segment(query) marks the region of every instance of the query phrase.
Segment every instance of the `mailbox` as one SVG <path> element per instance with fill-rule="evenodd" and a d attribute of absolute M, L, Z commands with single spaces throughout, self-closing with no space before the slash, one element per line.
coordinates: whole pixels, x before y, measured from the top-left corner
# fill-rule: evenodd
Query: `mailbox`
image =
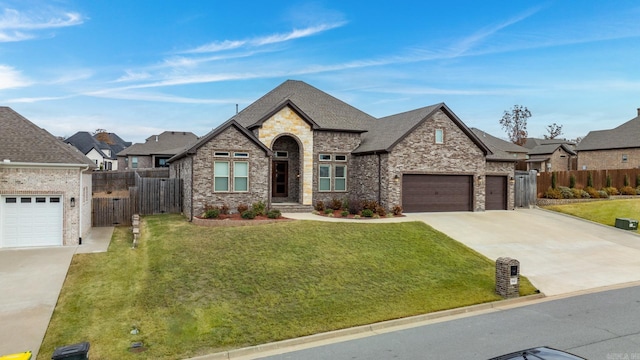
<path fill-rule="evenodd" d="M 519 297 L 519 282 L 520 266 L 519 261 L 508 257 L 501 257 L 496 260 L 496 293 L 505 298 L 512 298 Z"/>

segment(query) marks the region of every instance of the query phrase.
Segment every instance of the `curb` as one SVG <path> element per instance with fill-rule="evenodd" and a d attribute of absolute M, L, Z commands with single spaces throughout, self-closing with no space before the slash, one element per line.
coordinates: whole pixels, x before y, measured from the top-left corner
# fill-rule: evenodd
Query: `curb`
<path fill-rule="evenodd" d="M 253 358 L 261 355 L 266 356 L 265 352 L 277 351 L 277 353 L 283 353 L 294 350 L 294 347 L 305 345 L 318 344 L 328 340 L 357 335 L 361 337 L 373 335 L 399 327 L 407 328 L 421 325 L 425 322 L 452 316 L 494 309 L 511 306 L 547 297 L 542 293 L 527 296 L 475 305 L 397 319 L 332 331 L 291 339 L 284 340 L 265 344 L 230 350 L 222 352 L 190 358 L 185 360 L 224 360 L 248 358 Z"/>

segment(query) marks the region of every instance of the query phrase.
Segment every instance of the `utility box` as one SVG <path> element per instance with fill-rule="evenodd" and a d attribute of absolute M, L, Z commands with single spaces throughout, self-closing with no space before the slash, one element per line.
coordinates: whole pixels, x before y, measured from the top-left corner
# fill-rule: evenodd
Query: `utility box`
<path fill-rule="evenodd" d="M 53 360 L 88 360 L 88 353 L 90 345 L 89 342 L 83 342 L 77 344 L 69 345 L 56 348 L 51 358 Z"/>
<path fill-rule="evenodd" d="M 616 229 L 617 228 L 628 230 L 637 230 L 638 228 L 638 220 L 626 218 L 616 218 L 615 225 Z"/>
<path fill-rule="evenodd" d="M 519 261 L 508 257 L 501 257 L 496 260 L 496 269 L 495 273 L 496 281 L 496 293 L 505 298 L 514 298 L 519 297 L 519 282 L 520 266 Z"/>

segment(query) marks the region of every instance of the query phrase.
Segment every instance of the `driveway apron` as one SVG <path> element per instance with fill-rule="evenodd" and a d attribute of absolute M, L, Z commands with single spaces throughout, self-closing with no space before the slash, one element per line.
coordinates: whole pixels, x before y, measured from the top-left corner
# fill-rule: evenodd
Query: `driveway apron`
<path fill-rule="evenodd" d="M 420 213 L 408 214 L 408 218 L 422 221 L 493 260 L 502 257 L 510 257 L 520 262 L 521 274 L 527 277 L 540 291 L 549 296 L 569 293 L 578 291 L 640 280 L 640 237 L 637 233 L 598 224 L 553 212 L 537 209 L 520 209 L 513 211 L 461 212 L 453 213 Z"/>

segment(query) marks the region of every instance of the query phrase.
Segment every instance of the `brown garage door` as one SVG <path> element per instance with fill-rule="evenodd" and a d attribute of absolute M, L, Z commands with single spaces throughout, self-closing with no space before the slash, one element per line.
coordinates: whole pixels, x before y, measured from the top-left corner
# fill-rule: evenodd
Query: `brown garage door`
<path fill-rule="evenodd" d="M 507 176 L 486 176 L 486 201 L 485 210 L 507 210 Z"/>
<path fill-rule="evenodd" d="M 434 212 L 457 211 L 472 211 L 472 176 L 460 175 L 428 175 L 404 174 L 402 184 L 402 202 L 403 211 L 408 212 Z"/>

